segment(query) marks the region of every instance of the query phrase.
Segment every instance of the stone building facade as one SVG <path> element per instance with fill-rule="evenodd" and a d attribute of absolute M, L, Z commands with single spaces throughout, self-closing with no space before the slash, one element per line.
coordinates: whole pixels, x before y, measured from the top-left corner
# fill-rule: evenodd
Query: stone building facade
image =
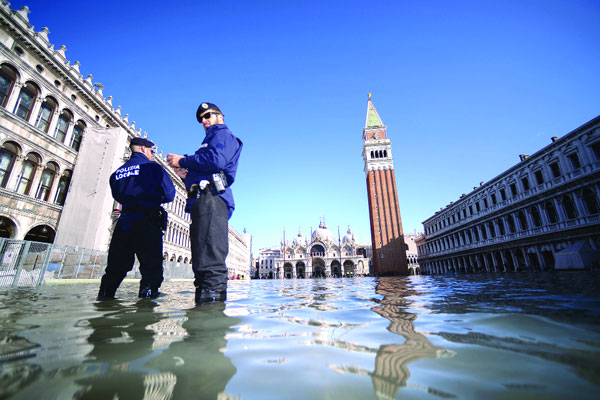
<path fill-rule="evenodd" d="M 551 143 L 531 156 L 521 154 L 520 162 L 489 181 L 482 183 L 423 222 L 424 234 L 417 239 L 418 258 L 422 274 L 440 274 L 451 272 L 546 270 L 555 268 L 558 254 L 563 250 L 578 243 L 583 243 L 599 252 L 600 242 L 600 116 L 560 138 L 553 137 Z"/>
<path fill-rule="evenodd" d="M 406 247 L 406 253 L 408 269 L 410 275 L 416 275 L 420 274 L 420 268 L 418 258 L 418 251 L 416 241 L 420 238 L 422 234 L 417 234 L 416 231 L 414 233 L 406 234 L 404 236 Z"/>
<path fill-rule="evenodd" d="M 276 277 L 275 261 L 281 257 L 281 249 L 263 249 L 259 251 L 259 255 L 256 261 L 257 265 L 258 277 L 261 279 L 272 279 Z"/>
<path fill-rule="evenodd" d="M 119 215 L 119 205 L 113 202 L 108 183 L 108 176 L 130 156 L 128 141 L 134 137 L 142 136 L 142 130 L 123 113 L 121 106 L 114 107 L 111 96 L 105 97 L 102 83 L 92 81 L 92 75 L 82 76 L 79 62 L 71 63 L 66 57 L 66 46 L 55 47 L 49 40 L 49 29 L 45 27 L 38 31 L 29 23 L 29 9 L 11 10 L 9 2 L 1 1 L 0 6 L 0 237 L 48 242 L 100 250 L 107 250 L 114 224 Z M 176 186 L 176 199 L 165 207 L 169 213 L 168 227 L 164 237 L 164 258 L 168 261 L 190 263 L 189 216 L 184 210 L 187 195 L 183 183 L 167 166 L 161 150 L 154 157 L 170 174 Z M 230 250 L 232 263 L 237 263 L 235 270 L 246 270 L 250 267 L 251 240 L 230 226 Z"/>
<path fill-rule="evenodd" d="M 324 222 L 321 222 L 318 229 L 312 232 L 310 241 L 304 238 L 300 232 L 291 242 L 283 240 L 281 244 L 281 257 L 274 260 L 274 277 L 283 279 L 331 277 L 356 277 L 369 275 L 369 261 L 362 246 L 358 245 L 350 228 L 344 237 L 336 241 L 333 235 Z"/>

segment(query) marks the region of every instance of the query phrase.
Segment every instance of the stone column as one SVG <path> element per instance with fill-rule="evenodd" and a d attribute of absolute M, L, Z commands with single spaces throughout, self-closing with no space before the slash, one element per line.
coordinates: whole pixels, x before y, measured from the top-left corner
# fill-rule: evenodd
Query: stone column
<path fill-rule="evenodd" d="M 25 156 L 20 154 L 15 156 L 15 160 L 13 165 L 9 179 L 7 182 L 6 187 L 9 190 L 15 191 L 16 189 L 17 180 L 20 174 L 22 167 L 23 161 L 25 158 Z"/>
<path fill-rule="evenodd" d="M 582 191 L 576 191 L 578 192 L 574 192 L 572 198 L 573 198 L 573 202 L 577 212 L 578 218 L 582 217 L 586 215 L 587 215 L 586 209 L 584 205 L 580 195 Z"/>
<path fill-rule="evenodd" d="M 492 264 L 493 270 L 494 272 L 498 272 L 498 265 L 497 258 L 495 256 L 494 252 L 491 252 Z"/>
<path fill-rule="evenodd" d="M 541 272 L 547 269 L 545 266 L 545 262 L 539 245 L 535 245 L 534 247 L 538 260 Z"/>
<path fill-rule="evenodd" d="M 51 185 L 49 192 L 48 200 L 45 200 L 52 203 L 53 203 L 56 193 L 58 189 L 58 183 L 60 180 L 60 175 L 57 173 L 55 173 Z"/>
<path fill-rule="evenodd" d="M 68 124 L 67 131 L 65 137 L 64 144 L 68 146 L 69 147 L 71 147 L 72 142 L 71 144 L 73 133 L 73 131 L 75 124 L 73 119 L 71 119 Z"/>
<path fill-rule="evenodd" d="M 486 272 L 490 272 L 490 268 L 487 255 L 488 254 L 490 253 L 482 253 L 483 260 L 484 262 L 484 266 L 486 270 Z"/>
<path fill-rule="evenodd" d="M 513 262 L 513 272 L 517 271 L 517 270 L 519 266 L 518 260 L 515 253 L 515 250 L 511 249 L 509 252 Z"/>
<path fill-rule="evenodd" d="M 562 201 L 561 200 L 560 202 L 558 198 L 552 198 L 551 201 L 553 201 L 558 217 L 559 221 L 557 222 L 564 222 L 568 220 L 562 205 Z"/>
<path fill-rule="evenodd" d="M 49 135 L 54 138 L 56 138 L 56 129 L 58 124 L 58 120 L 60 116 L 59 110 L 55 110 L 52 114 L 52 119 L 49 126 L 48 131 L 48 135 Z"/>
<path fill-rule="evenodd" d="M 13 113 L 20 93 L 21 88 L 22 90 L 23 84 L 21 83 L 15 82 L 6 104 L 5 109 L 10 112 Z"/>
<path fill-rule="evenodd" d="M 34 103 L 28 119 L 29 120 L 27 120 L 30 124 L 35 126 L 35 123 L 37 119 L 41 106 L 42 102 L 43 102 L 41 98 L 38 96 L 34 101 Z"/>
<path fill-rule="evenodd" d="M 42 174 L 44 168 L 43 165 L 38 165 L 34 170 L 34 172 L 32 178 L 32 182 L 29 191 L 28 195 L 32 197 L 36 197 L 41 178 L 41 174 Z"/>

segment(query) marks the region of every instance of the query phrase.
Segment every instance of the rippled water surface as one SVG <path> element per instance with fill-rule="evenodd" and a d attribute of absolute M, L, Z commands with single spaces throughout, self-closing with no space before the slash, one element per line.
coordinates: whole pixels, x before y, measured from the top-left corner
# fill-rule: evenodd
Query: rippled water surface
<path fill-rule="evenodd" d="M 166 282 L 162 289 L 166 295 L 156 300 L 137 300 L 137 283 L 125 283 L 119 290 L 120 301 L 96 302 L 97 284 L 47 284 L 37 289 L 1 289 L 0 296 L 0 398 L 33 399 L 306 399 L 480 398 L 531 399 L 600 399 L 600 272 L 529 273 L 440 277 L 368 278 L 345 279 L 229 281 L 229 299 L 225 305 L 194 306 L 192 282 Z"/>

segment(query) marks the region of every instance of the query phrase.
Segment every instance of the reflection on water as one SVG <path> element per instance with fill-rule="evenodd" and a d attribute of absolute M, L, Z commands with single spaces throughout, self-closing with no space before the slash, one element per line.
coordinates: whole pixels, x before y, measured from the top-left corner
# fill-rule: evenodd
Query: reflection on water
<path fill-rule="evenodd" d="M 499 398 L 597 398 L 600 394 L 600 299 L 597 293 L 600 276 L 597 272 L 572 273 L 512 274 L 444 277 L 368 278 L 293 280 L 230 281 L 228 304 L 195 306 L 188 282 L 167 282 L 163 288 L 167 296 L 154 300 L 137 300 L 136 284 L 125 284 L 119 301 L 95 302 L 97 284 L 47 285 L 40 288 L 0 291 L 0 398 L 79 399 L 180 399 L 199 398 L 240 399 Z"/>
<path fill-rule="evenodd" d="M 405 342 L 400 345 L 396 344 L 387 344 L 380 347 L 377 353 L 375 364 L 375 369 L 371 375 L 376 392 L 384 398 L 395 398 L 399 388 L 405 386 L 410 375 L 408 364 L 423 358 L 451 357 L 453 352 L 434 345 L 422 334 L 416 332 L 414 324 L 417 314 L 405 312 L 407 305 L 407 299 L 416 292 L 406 285 L 406 281 L 397 279 L 381 279 L 375 289 L 376 293 L 382 295 L 383 299 L 372 310 L 390 321 L 388 330 L 405 338 Z M 434 391 L 446 397 L 456 397 L 451 394 L 447 394 L 440 390 L 429 388 L 430 393 Z"/>
<path fill-rule="evenodd" d="M 183 310 L 180 314 L 170 316 L 156 312 L 159 303 L 142 299 L 133 305 L 128 306 L 113 302 L 99 302 L 94 305 L 101 315 L 89 320 L 92 331 L 87 341 L 94 346 L 89 355 L 87 371 L 96 371 L 100 373 L 77 381 L 82 387 L 73 397 L 78 399 L 121 398 L 167 399 L 174 398 L 216 398 L 224 389 L 228 381 L 235 374 L 235 367 L 221 350 L 226 346 L 225 334 L 239 319 L 224 315 L 225 304 L 205 305 Z"/>

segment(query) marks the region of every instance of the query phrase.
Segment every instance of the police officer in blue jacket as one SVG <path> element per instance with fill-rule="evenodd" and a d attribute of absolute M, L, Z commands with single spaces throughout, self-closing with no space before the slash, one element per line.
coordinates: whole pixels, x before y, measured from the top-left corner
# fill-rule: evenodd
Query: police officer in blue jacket
<path fill-rule="evenodd" d="M 195 276 L 195 299 L 198 303 L 227 300 L 227 270 L 225 262 L 228 251 L 228 220 L 231 216 L 235 207 L 231 186 L 235 180 L 238 163 L 243 144 L 225 125 L 222 112 L 214 103 L 201 103 L 196 114 L 197 120 L 203 125 L 206 135 L 199 149 L 192 155 L 167 154 L 167 162 L 184 181 L 189 194 L 185 210 L 191 214 L 190 233 L 193 271 Z"/>
<path fill-rule="evenodd" d="M 122 205 L 121 215 L 114 230 L 109 249 L 106 269 L 101 281 L 98 299 L 113 299 L 117 289 L 126 275 L 133 267 L 136 255 L 140 263 L 141 279 L 139 293 L 139 298 L 156 298 L 159 294 L 159 288 L 163 280 L 163 232 L 166 228 L 167 214 L 160 204 L 173 201 L 175 194 L 175 187 L 168 173 L 157 163 L 152 161 L 154 151 L 154 143 L 144 138 L 136 137 L 131 140 L 130 145 L 132 153 L 130 159 L 111 175 L 109 182 L 114 199 Z"/>

